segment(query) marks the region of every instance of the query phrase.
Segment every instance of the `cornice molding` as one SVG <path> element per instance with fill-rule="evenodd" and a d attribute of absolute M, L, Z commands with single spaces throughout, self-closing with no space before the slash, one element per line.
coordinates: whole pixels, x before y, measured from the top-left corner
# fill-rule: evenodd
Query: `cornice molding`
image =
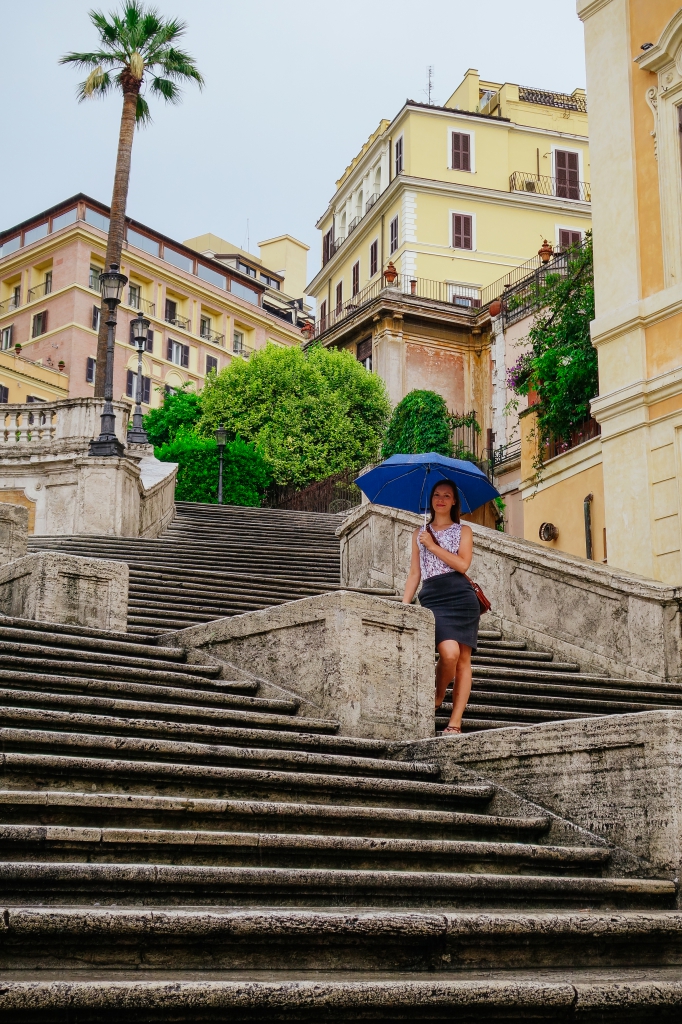
<path fill-rule="evenodd" d="M 578 0 L 577 7 L 577 14 L 580 20 L 584 22 L 600 10 L 614 1 L 612 0 L 590 0 L 581 4 L 581 0 Z"/>

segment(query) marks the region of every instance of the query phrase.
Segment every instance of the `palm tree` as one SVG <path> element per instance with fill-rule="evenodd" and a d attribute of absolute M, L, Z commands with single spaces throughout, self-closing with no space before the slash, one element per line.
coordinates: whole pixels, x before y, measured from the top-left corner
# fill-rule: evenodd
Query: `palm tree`
<path fill-rule="evenodd" d="M 145 8 L 139 0 L 124 0 L 120 14 L 89 11 L 89 17 L 99 33 L 100 49 L 90 52 L 67 54 L 61 58 L 60 64 L 72 64 L 89 71 L 88 77 L 77 87 L 79 100 L 105 96 L 114 89 L 121 90 L 123 100 L 105 265 L 120 264 L 125 230 L 126 207 L 130 173 L 132 145 L 135 127 L 150 124 L 151 118 L 145 92 L 171 103 L 180 102 L 180 83 L 193 81 L 203 88 L 204 81 L 192 56 L 174 44 L 186 30 L 186 24 L 176 19 L 165 20 L 155 8 Z M 102 397 L 104 390 L 107 338 L 106 318 L 101 316 L 97 350 L 95 396 Z"/>

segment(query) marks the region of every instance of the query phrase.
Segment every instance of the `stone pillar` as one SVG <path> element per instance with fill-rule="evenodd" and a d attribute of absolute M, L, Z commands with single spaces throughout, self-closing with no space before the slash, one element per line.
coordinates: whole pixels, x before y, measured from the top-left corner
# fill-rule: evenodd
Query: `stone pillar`
<path fill-rule="evenodd" d="M 25 506 L 6 503 L 0 503 L 0 565 L 3 565 L 25 555 L 27 550 L 28 524 L 29 512 Z"/>
<path fill-rule="evenodd" d="M 127 564 L 108 560 L 86 558 L 50 551 L 45 551 L 24 556 L 0 568 L 0 614 L 20 618 L 122 631 L 127 630 L 128 585 L 129 573 Z"/>
<path fill-rule="evenodd" d="M 129 459 L 112 457 L 102 458 L 85 456 L 74 459 L 74 466 L 77 472 L 77 490 L 73 533 L 80 534 L 118 536 L 139 536 L 141 488 L 139 466 Z"/>
<path fill-rule="evenodd" d="M 356 588 L 379 587 L 393 589 L 402 594 L 410 567 L 412 534 L 415 528 L 423 524 L 423 516 L 380 505 L 366 502 L 351 511 L 336 532 L 341 542 L 341 586 Z"/>
<path fill-rule="evenodd" d="M 340 722 L 339 735 L 401 741 L 434 736 L 434 620 L 431 611 L 362 594 L 342 592 L 330 593 L 224 619 L 164 635 L 160 641 L 163 646 L 179 646 L 188 651 L 199 650 L 280 687 L 307 700 L 306 717 L 314 705 L 319 717 Z"/>

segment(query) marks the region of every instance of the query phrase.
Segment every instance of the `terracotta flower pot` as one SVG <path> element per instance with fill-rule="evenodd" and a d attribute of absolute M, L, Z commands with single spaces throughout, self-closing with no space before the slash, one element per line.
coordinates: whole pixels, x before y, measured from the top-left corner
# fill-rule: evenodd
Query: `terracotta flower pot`
<path fill-rule="evenodd" d="M 15 343 L 15 346 L 14 346 L 16 354 L 19 355 L 22 349 L 22 345 L 19 343 Z"/>
<path fill-rule="evenodd" d="M 61 373 L 62 372 L 63 372 L 65 368 L 65 363 L 62 359 L 58 363 L 58 367 Z"/>
<path fill-rule="evenodd" d="M 544 239 L 541 247 L 538 251 L 538 254 L 544 264 L 548 263 L 554 255 L 553 247 L 550 244 L 547 239 Z"/>
<path fill-rule="evenodd" d="M 502 310 L 502 304 L 500 300 L 496 299 L 491 302 L 489 306 L 489 312 L 492 319 L 499 316 Z"/>
<path fill-rule="evenodd" d="M 384 277 L 387 285 L 389 286 L 393 285 L 399 275 L 392 261 L 390 261 L 384 272 Z"/>

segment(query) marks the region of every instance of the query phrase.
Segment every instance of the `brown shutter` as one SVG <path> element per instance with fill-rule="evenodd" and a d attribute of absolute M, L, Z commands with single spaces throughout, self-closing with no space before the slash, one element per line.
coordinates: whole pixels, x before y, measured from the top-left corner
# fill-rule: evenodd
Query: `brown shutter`
<path fill-rule="evenodd" d="M 189 364 L 189 347 L 184 345 L 182 347 L 182 364 L 181 362 L 182 367 L 187 368 Z"/>
<path fill-rule="evenodd" d="M 462 248 L 462 216 L 454 213 L 453 218 L 453 246 L 456 248 Z"/>
<path fill-rule="evenodd" d="M 150 400 L 150 378 L 143 376 L 142 379 L 142 403 L 149 404 Z"/>
<path fill-rule="evenodd" d="M 135 344 L 134 333 L 133 322 L 131 319 L 129 326 L 129 344 L 134 346 Z"/>
<path fill-rule="evenodd" d="M 48 328 L 48 312 L 46 309 L 42 314 L 42 328 L 41 333 L 43 334 L 47 332 Z"/>
<path fill-rule="evenodd" d="M 145 348 L 147 352 L 153 352 L 153 347 L 154 331 L 150 329 L 148 332 L 147 337 Z"/>
<path fill-rule="evenodd" d="M 133 370 L 127 370 L 126 389 L 126 396 L 131 398 L 135 397 L 133 389 L 133 385 L 134 377 Z"/>
<path fill-rule="evenodd" d="M 462 134 L 460 137 L 461 141 L 460 145 L 461 153 L 461 170 L 470 171 L 470 138 L 468 134 Z"/>
<path fill-rule="evenodd" d="M 469 216 L 462 216 L 462 226 L 463 248 L 468 249 L 472 249 L 472 218 Z"/>
<path fill-rule="evenodd" d="M 168 361 L 172 361 L 173 348 L 172 341 L 169 337 L 167 340 L 167 357 Z"/>

